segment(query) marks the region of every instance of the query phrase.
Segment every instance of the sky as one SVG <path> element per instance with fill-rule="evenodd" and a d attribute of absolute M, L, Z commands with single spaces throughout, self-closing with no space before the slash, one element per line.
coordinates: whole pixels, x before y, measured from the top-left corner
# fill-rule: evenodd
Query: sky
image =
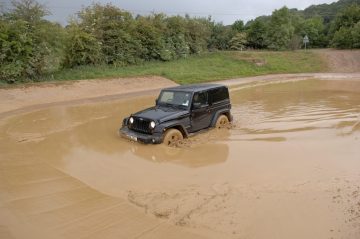
<path fill-rule="evenodd" d="M 231 24 L 237 20 L 247 21 L 262 15 L 270 15 L 276 9 L 286 6 L 289 8 L 295 8 L 302 10 L 310 5 L 327 3 L 331 3 L 337 0 L 276 0 L 271 1 L 267 0 L 216 0 L 214 1 L 208 0 L 149 0 L 69 0 L 38 0 L 38 2 L 45 4 L 52 13 L 47 19 L 66 25 L 70 15 L 72 15 L 79 11 L 82 7 L 91 5 L 94 2 L 105 4 L 110 3 L 123 9 L 131 12 L 136 15 L 138 14 L 143 15 L 151 14 L 153 12 L 158 13 L 162 12 L 168 15 L 184 15 L 187 13 L 191 16 L 195 16 L 206 17 L 210 15 L 217 22 L 221 22 L 226 25 Z M 0 3 L 8 7 L 10 0 L 0 0 Z"/>

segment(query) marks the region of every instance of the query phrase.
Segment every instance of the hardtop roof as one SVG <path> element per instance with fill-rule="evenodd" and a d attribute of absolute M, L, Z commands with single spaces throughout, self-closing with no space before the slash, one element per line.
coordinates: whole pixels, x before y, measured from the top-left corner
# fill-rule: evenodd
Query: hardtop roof
<path fill-rule="evenodd" d="M 164 90 L 179 91 L 196 92 L 204 91 L 213 89 L 223 87 L 227 87 L 221 84 L 191 84 L 189 85 L 184 85 L 173 87 L 171 87 L 163 89 Z"/>

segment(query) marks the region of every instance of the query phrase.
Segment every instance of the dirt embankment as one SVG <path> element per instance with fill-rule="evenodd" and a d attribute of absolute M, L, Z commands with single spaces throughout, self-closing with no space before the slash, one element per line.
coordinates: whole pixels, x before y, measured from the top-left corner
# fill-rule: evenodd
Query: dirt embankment
<path fill-rule="evenodd" d="M 347 73 L 360 72 L 360 51 L 358 50 L 317 50 L 318 54 L 322 54 L 321 55 L 328 63 L 328 68 L 330 72 L 345 73 Z"/>
<path fill-rule="evenodd" d="M 47 104 L 44 106 L 49 106 L 49 104 L 73 101 L 80 101 L 86 99 L 102 98 L 112 96 L 114 97 L 141 91 L 151 91 L 176 85 L 175 83 L 162 77 L 151 76 L 153 77 L 142 77 L 113 79 L 91 80 L 76 81 L 56 83 L 42 83 L 25 85 L 18 88 L 0 89 L 0 113 L 11 111 L 36 105 Z"/>

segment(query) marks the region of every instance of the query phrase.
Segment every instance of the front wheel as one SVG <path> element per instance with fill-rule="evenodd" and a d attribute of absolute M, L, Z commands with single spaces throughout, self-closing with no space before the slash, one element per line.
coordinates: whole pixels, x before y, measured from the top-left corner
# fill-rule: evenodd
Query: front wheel
<path fill-rule="evenodd" d="M 179 130 L 175 129 L 170 129 L 166 131 L 164 137 L 163 144 L 169 146 L 175 146 L 179 141 L 183 139 L 183 135 L 182 134 Z"/>
<path fill-rule="evenodd" d="M 222 128 L 226 127 L 229 123 L 229 120 L 227 116 L 225 115 L 220 115 L 217 120 L 215 126 L 217 128 Z"/>

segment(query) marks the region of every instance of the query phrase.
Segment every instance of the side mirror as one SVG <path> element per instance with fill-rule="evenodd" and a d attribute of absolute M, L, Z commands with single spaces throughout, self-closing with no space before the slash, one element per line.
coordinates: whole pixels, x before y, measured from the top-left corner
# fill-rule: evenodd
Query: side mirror
<path fill-rule="evenodd" d="M 158 105 L 158 99 L 155 100 L 155 105 Z"/>
<path fill-rule="evenodd" d="M 193 109 L 200 109 L 201 107 L 201 103 L 200 102 L 196 102 L 194 103 L 193 104 Z"/>

